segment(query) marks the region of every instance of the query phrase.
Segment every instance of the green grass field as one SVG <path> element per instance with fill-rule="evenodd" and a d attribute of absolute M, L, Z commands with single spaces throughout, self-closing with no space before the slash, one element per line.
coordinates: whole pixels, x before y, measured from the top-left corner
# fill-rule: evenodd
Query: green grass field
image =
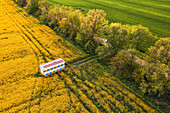
<path fill-rule="evenodd" d="M 88 12 L 89 9 L 100 9 L 105 11 L 107 15 L 106 17 L 109 21 L 110 23 L 113 22 L 118 22 L 123 24 L 127 24 L 134 25 L 140 24 L 146 27 L 148 27 L 153 34 L 157 35 L 160 37 L 169 37 L 170 35 L 170 0 L 47 0 L 45 1 L 49 1 L 54 4 L 61 4 L 73 7 L 74 8 L 80 8 L 85 11 L 84 12 L 84 13 Z"/>

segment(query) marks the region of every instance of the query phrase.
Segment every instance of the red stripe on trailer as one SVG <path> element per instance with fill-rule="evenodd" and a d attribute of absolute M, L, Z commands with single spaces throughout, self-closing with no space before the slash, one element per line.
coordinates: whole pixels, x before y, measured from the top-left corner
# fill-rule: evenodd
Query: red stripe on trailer
<path fill-rule="evenodd" d="M 62 60 L 58 61 L 55 61 L 50 64 L 43 66 L 43 68 L 46 68 L 60 63 L 65 62 Z"/>

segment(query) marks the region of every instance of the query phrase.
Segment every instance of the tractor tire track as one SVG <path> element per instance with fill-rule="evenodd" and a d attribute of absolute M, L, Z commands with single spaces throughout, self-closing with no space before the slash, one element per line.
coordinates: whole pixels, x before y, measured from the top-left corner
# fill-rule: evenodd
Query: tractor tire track
<path fill-rule="evenodd" d="M 37 67 L 39 67 L 39 63 L 38 53 L 35 52 L 35 49 L 33 49 L 35 47 L 31 47 L 33 46 L 29 43 L 32 43 L 36 48 L 37 50 L 38 48 L 38 50 L 42 55 L 44 60 L 46 61 L 46 59 L 44 55 L 43 55 L 41 51 L 36 45 L 36 44 L 33 43 L 33 42 L 22 29 L 19 24 L 19 22 L 17 23 L 16 19 L 15 21 L 15 16 L 11 14 L 12 15 L 8 15 L 11 13 L 8 13 L 8 9 L 6 8 L 4 4 L 0 3 L 0 4 L 6 13 L 11 19 L 16 26 L 18 26 L 19 30 L 20 29 L 19 33 L 20 31 L 21 35 L 26 42 L 28 44 L 35 54 L 36 55 L 37 63 L 38 66 Z M 12 107 L 16 107 L 21 105 L 22 104 L 29 102 L 29 100 L 28 101 L 22 102 L 21 102 L 18 104 L 5 109 L 5 111 L 6 111 L 12 108 Z M 43 87 L 41 89 L 40 96 L 40 101 L 38 102 L 41 102 L 41 96 Z M 34 92 L 35 88 L 34 86 L 31 97 L 33 97 Z M 41 79 L 43 79 L 42 85 L 42 87 L 44 83 L 44 78 Z M 36 78 L 35 82 L 35 86 L 36 86 L 37 78 Z M 27 38 L 30 42 L 29 42 L 25 39 Z M 38 72 L 41 70 L 38 68 Z M 29 110 L 30 112 L 30 109 Z"/>
<path fill-rule="evenodd" d="M 6 11 L 6 12 L 8 15 L 13 21 L 20 30 L 20 33 L 25 35 L 25 37 L 30 41 L 26 41 L 30 43 L 28 44 L 35 46 L 35 47 L 40 53 L 43 57 L 44 60 L 47 61 L 46 58 L 45 54 L 44 54 L 40 48 L 42 48 L 44 49 L 44 47 L 42 47 L 40 43 L 39 42 L 38 40 L 37 42 L 37 40 L 33 34 L 29 31 L 29 28 L 23 25 L 24 21 L 20 22 L 18 18 L 20 17 L 15 18 L 17 17 L 13 14 L 12 13 L 8 13 L 9 11 L 7 10 L 9 9 L 4 6 L 4 8 Z M 35 44 L 36 42 L 37 44 Z M 37 45 L 38 43 L 39 45 Z M 34 48 L 33 46 L 32 48 Z M 24 31 L 25 30 L 27 31 Z"/>
<path fill-rule="evenodd" d="M 100 88 L 100 90 L 105 92 L 105 93 L 113 98 L 114 98 L 113 94 L 108 92 L 111 90 L 108 91 L 104 90 L 101 86 L 95 83 L 91 82 L 87 80 L 89 83 L 94 85 L 95 87 L 93 87 L 89 86 L 86 82 L 85 84 L 84 81 L 80 78 L 79 78 L 77 74 L 73 74 L 75 75 L 74 78 L 75 76 L 77 80 L 82 82 L 80 83 L 82 84 L 89 88 L 89 90 L 93 90 L 93 89 L 97 92 L 94 94 L 98 94 L 101 95 L 101 93 L 97 91 L 97 88 L 96 90 L 97 86 L 99 90 Z M 113 109 L 114 108 L 110 107 L 111 106 L 109 105 L 114 106 L 113 102 L 112 102 L 109 100 L 105 99 L 105 101 L 111 110 L 113 111 Z M 97 100 L 99 100 L 94 96 L 95 97 L 89 100 L 92 100 L 98 102 Z M 102 105 L 98 105 L 94 103 L 99 109 Z M 89 75 L 89 72 L 86 71 L 86 75 Z M 104 108 L 101 109 L 105 110 L 106 113 L 108 111 Z M 86 93 L 87 97 L 89 97 L 90 98 L 88 94 L 89 93 Z M 82 88 L 84 87 L 78 86 L 76 87 Z M 74 82 L 75 84 L 77 83 L 75 82 Z M 120 109 L 119 111 L 121 112 Z M 93 79 L 95 79 L 94 77 Z"/>
<path fill-rule="evenodd" d="M 37 55 L 39 54 L 35 52 L 35 49 L 33 49 L 34 47 L 32 46 L 32 44 L 36 47 L 36 49 L 38 49 L 40 51 L 39 48 L 32 42 L 32 40 L 28 37 L 28 35 L 23 31 L 19 23 L 17 23 L 17 21 L 15 20 L 15 16 L 14 16 L 11 14 L 11 15 L 9 15 L 10 13 L 8 13 L 9 12 L 8 9 L 4 6 L 4 4 L 1 3 L 1 5 L 6 12 L 7 15 L 10 17 L 14 24 L 21 30 L 19 31 L 21 34 L 24 40 L 26 41 L 27 44 L 31 47 L 31 49 L 34 51 L 38 59 L 37 60 L 39 61 L 39 59 Z M 28 40 L 26 40 L 26 37 Z M 28 41 L 28 40 L 30 40 Z M 39 64 L 39 62 L 38 63 Z M 32 43 L 32 44 L 31 43 Z M 45 57 L 44 58 L 45 58 Z"/>
<path fill-rule="evenodd" d="M 95 55 L 93 56 L 86 57 L 81 60 L 75 61 L 77 62 L 70 63 L 68 64 L 66 70 L 69 70 L 75 67 L 78 67 L 86 63 L 91 61 L 96 57 L 99 55 Z"/>
<path fill-rule="evenodd" d="M 54 38 L 50 33 L 49 35 L 48 31 L 42 28 L 36 23 L 32 21 L 29 19 L 27 19 L 29 18 L 24 15 L 25 14 L 19 13 L 21 17 L 25 20 L 27 20 L 23 22 L 27 23 L 25 22 L 27 21 L 28 22 L 32 25 L 33 23 L 36 27 L 36 28 L 40 29 L 38 30 L 42 32 L 40 33 L 42 33 L 49 37 L 54 39 Z M 39 42 L 33 34 L 31 34 L 34 32 L 37 32 L 35 30 L 31 29 L 27 28 L 32 31 L 32 33 L 31 32 L 29 32 L 33 37 L 41 46 L 46 52 L 47 50 L 47 52 L 52 58 L 50 59 L 54 60 L 54 55 L 51 54 L 40 42 L 40 40 Z M 19 10 L 18 7 L 10 6 L 17 10 Z M 27 24 L 25 24 L 25 25 L 26 25 Z"/>
<path fill-rule="evenodd" d="M 78 88 L 85 94 L 89 100 L 92 100 L 93 104 L 101 111 L 99 112 L 104 112 L 99 109 L 103 108 L 101 109 L 105 110 L 105 107 L 104 109 L 102 105 L 99 105 L 93 102 L 97 102 L 98 99 L 94 98 L 96 97 L 92 98 L 91 98 L 87 92 L 85 92 L 87 93 L 83 92 L 82 87 L 83 86 L 76 85 L 78 84 L 75 82 L 79 82 L 75 80 L 78 79 L 77 80 L 81 81 L 81 83 L 90 89 L 95 89 L 96 90 L 95 86 L 94 88 L 89 87 L 87 84 L 86 84 L 80 79 L 76 76 L 73 77 L 77 77 L 75 78 L 77 79 L 71 77 L 70 78 L 77 87 Z M 106 100 L 105 101 L 107 104 L 108 106 L 108 102 L 106 102 Z M 96 95 L 97 93 L 99 94 L 101 93 L 99 93 L 97 91 Z M 106 110 L 105 112 L 107 112 Z M 106 105 L 106 104 L 105 103 L 105 105 Z"/>
<path fill-rule="evenodd" d="M 67 85 L 67 81 L 66 80 L 64 76 L 63 78 L 60 74 L 59 77 L 62 81 L 66 82 L 65 83 L 67 88 L 74 94 L 75 94 L 78 99 L 82 104 L 87 111 L 90 112 L 91 112 L 90 109 L 91 108 L 88 108 L 86 104 L 80 99 L 78 94 L 70 87 L 70 84 Z M 71 79 L 71 81 L 72 81 L 72 80 Z M 74 83 L 74 85 L 75 85 L 75 84 Z"/>

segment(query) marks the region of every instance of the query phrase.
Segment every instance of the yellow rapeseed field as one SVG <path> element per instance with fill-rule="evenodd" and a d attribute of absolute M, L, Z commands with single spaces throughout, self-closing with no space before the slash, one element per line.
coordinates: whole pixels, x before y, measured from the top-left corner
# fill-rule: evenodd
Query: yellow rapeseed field
<path fill-rule="evenodd" d="M 51 77 L 44 78 L 43 75 L 40 75 L 39 65 L 44 63 L 55 59 L 60 58 L 64 59 L 66 63 L 80 57 L 82 57 L 86 55 L 80 51 L 68 42 L 64 40 L 60 37 L 55 34 L 55 32 L 48 27 L 44 25 L 40 25 L 38 20 L 27 14 L 24 10 L 19 7 L 11 0 L 0 0 L 0 112 L 45 112 L 49 113 L 58 112 L 91 112 L 95 113 L 104 112 L 147 112 L 151 113 L 154 112 L 158 112 L 153 108 L 152 104 L 145 103 L 143 98 L 136 94 L 129 88 L 125 85 L 109 74 L 98 64 L 94 61 L 86 63 L 80 67 L 71 69 L 67 71 L 52 75 Z"/>

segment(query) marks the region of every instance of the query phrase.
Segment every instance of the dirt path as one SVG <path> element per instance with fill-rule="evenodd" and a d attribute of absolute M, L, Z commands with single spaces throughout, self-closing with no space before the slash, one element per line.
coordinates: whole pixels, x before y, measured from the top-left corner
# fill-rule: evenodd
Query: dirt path
<path fill-rule="evenodd" d="M 99 56 L 100 55 L 94 55 L 92 56 L 86 57 L 80 60 L 74 62 L 67 65 L 66 70 L 73 69 L 71 68 L 77 67 L 83 65 L 83 64 L 88 62 Z"/>

